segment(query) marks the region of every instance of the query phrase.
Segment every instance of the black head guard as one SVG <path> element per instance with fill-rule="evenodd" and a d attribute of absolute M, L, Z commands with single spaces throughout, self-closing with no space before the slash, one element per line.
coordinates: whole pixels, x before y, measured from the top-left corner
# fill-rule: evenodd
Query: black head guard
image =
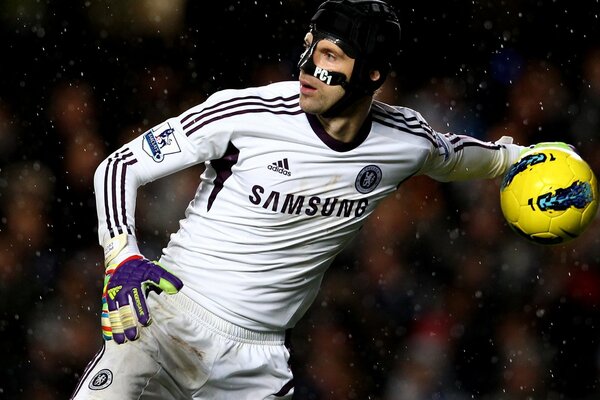
<path fill-rule="evenodd" d="M 308 73 L 315 74 L 316 67 L 312 57 L 315 48 L 319 41 L 325 39 L 331 40 L 338 45 L 349 56 L 355 59 L 355 65 L 349 82 L 332 73 L 334 79 L 330 79 L 325 83 L 342 85 L 346 92 L 345 96 L 329 110 L 327 114 L 337 114 L 358 99 L 373 92 L 382 85 L 391 67 L 391 61 L 399 50 L 400 34 L 400 26 L 398 18 L 393 9 L 386 3 L 380 0 L 327 0 L 319 6 L 311 21 L 311 31 L 313 35 L 313 42 L 300 58 L 299 67 Z M 370 78 L 370 72 L 377 69 L 380 73 L 380 78 L 374 81 Z"/>

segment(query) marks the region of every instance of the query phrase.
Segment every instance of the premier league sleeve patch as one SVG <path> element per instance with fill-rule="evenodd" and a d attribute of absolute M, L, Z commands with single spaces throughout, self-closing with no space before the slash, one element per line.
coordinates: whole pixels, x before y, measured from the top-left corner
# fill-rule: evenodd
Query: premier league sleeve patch
<path fill-rule="evenodd" d="M 142 146 L 143 150 L 156 162 L 161 162 L 167 155 L 181 152 L 180 148 L 174 133 L 174 130 L 168 122 L 152 129 L 144 134 Z"/>

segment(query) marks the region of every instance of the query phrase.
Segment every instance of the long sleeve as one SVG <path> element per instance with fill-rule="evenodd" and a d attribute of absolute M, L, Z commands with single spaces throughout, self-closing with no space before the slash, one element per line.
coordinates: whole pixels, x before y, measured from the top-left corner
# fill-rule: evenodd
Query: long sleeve
<path fill-rule="evenodd" d="M 493 178 L 503 175 L 512 164 L 518 159 L 519 155 L 524 147 L 509 142 L 510 138 L 505 137 L 495 142 L 485 142 L 469 136 L 448 133 L 442 134 L 432 131 L 436 141 L 436 147 L 432 151 L 421 172 L 439 181 L 457 181 L 471 179 Z"/>
<path fill-rule="evenodd" d="M 94 178 L 94 183 L 98 221 L 98 231 L 99 243 L 105 248 L 105 258 L 110 250 L 109 245 L 113 239 L 127 235 L 125 249 L 118 249 L 123 256 L 139 253 L 135 237 L 135 208 L 138 188 L 145 184 L 199 162 L 188 140 L 176 128 L 177 122 L 174 118 L 155 127 L 118 149 L 108 157 L 97 167 Z"/>
<path fill-rule="evenodd" d="M 230 135 L 230 131 L 225 124 L 217 122 L 205 127 L 191 137 L 186 132 L 186 122 L 218 100 L 220 96 L 215 96 L 204 103 L 189 110 L 177 117 L 171 118 L 149 130 L 117 150 L 108 157 L 97 167 L 94 178 L 94 183 L 98 221 L 98 231 L 99 243 L 105 248 L 105 258 L 115 245 L 111 243 L 117 238 L 122 242 L 126 239 L 126 245 L 121 244 L 118 252 L 122 255 L 128 255 L 132 253 L 139 253 L 135 237 L 135 212 L 137 191 L 140 186 L 198 163 L 217 158 L 225 152 Z"/>

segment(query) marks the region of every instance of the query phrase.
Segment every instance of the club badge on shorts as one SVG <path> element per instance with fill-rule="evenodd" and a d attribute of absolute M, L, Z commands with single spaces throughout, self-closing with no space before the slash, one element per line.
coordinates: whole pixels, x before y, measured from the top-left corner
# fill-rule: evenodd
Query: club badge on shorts
<path fill-rule="evenodd" d="M 361 170 L 358 174 L 355 181 L 355 187 L 358 192 L 364 194 L 369 193 L 377 187 L 381 181 L 382 177 L 382 171 L 378 166 L 374 165 L 368 165 Z"/>
<path fill-rule="evenodd" d="M 107 388 L 111 384 L 113 379 L 113 375 L 111 371 L 107 369 L 102 369 L 94 375 L 90 382 L 88 386 L 90 390 L 101 390 Z"/>

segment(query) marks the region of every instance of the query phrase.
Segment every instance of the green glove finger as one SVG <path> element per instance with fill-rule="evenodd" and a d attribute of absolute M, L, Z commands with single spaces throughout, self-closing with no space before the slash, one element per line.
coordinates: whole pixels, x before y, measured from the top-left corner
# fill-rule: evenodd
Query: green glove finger
<path fill-rule="evenodd" d="M 522 155 L 531 151 L 541 150 L 546 149 L 554 149 L 559 148 L 571 152 L 575 152 L 573 147 L 568 144 L 564 142 L 560 142 L 541 142 L 528 147 L 522 150 L 521 155 Z"/>

